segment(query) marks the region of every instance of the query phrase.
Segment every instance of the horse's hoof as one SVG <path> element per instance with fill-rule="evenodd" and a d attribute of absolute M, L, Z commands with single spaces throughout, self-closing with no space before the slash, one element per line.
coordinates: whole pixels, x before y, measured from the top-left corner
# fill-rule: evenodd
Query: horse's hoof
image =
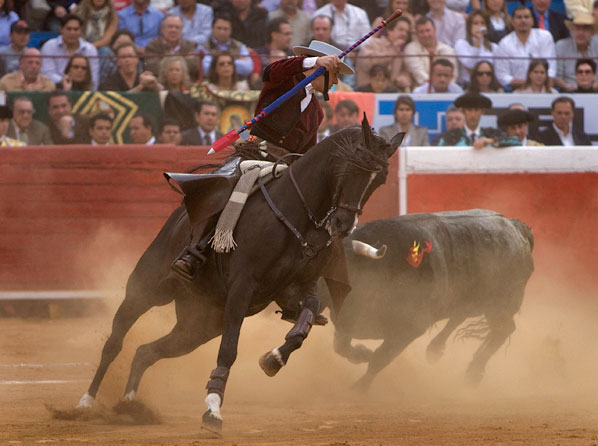
<path fill-rule="evenodd" d="M 471 367 L 466 370 L 465 377 L 465 383 L 468 387 L 473 388 L 477 388 L 480 384 L 482 380 L 484 375 L 483 371 L 476 368 Z"/>
<path fill-rule="evenodd" d="M 76 407 L 78 409 L 87 409 L 92 407 L 95 399 L 87 393 L 85 393 L 81 398 L 79 402 Z"/>
<path fill-rule="evenodd" d="M 261 356 L 259 360 L 259 364 L 262 369 L 266 375 L 271 377 L 275 376 L 282 367 L 284 363 L 278 349 L 275 349 L 269 352 L 268 352 Z"/>
<path fill-rule="evenodd" d="M 426 358 L 428 362 L 428 363 L 433 364 L 437 363 L 443 355 L 444 351 L 442 347 L 431 344 L 427 347 L 426 352 Z"/>
<path fill-rule="evenodd" d="M 222 423 L 223 425 L 222 419 L 216 417 L 212 411 L 208 409 L 202 416 L 202 428 L 208 431 L 218 435 L 222 435 Z"/>

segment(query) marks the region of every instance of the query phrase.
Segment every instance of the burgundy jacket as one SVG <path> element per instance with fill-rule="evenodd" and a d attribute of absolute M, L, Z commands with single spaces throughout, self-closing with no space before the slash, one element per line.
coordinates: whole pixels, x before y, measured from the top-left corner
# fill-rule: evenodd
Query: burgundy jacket
<path fill-rule="evenodd" d="M 307 108 L 301 113 L 301 101 L 307 96 L 304 88 L 275 110 L 252 126 L 251 134 L 255 135 L 289 151 L 297 153 L 304 153 L 317 142 L 317 130 L 323 118 L 323 111 L 314 94 Z M 303 71 L 303 61 L 306 57 L 300 56 L 277 61 L 266 67 L 263 74 L 263 87 L 256 108 L 255 114 L 257 114 L 279 97 L 291 89 L 299 82 L 305 78 Z"/>

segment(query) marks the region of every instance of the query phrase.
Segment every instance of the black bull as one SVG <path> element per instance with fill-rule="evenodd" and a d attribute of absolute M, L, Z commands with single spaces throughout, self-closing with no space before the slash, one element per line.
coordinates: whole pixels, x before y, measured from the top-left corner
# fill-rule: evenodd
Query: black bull
<path fill-rule="evenodd" d="M 345 252 L 353 289 L 338 315 L 332 315 L 335 326 L 334 345 L 336 352 L 354 362 L 368 362 L 367 372 L 356 384 L 357 388 L 368 389 L 376 375 L 418 337 L 437 321 L 448 319 L 446 326 L 431 342 L 427 350 L 429 360 L 436 360 L 442 355 L 447 338 L 466 318 L 484 315 L 485 323 L 463 329 L 465 334 L 483 336 L 483 343 L 476 352 L 466 371 L 466 380 L 475 385 L 481 380 L 488 360 L 515 330 L 514 316 L 521 306 L 526 284 L 533 270 L 533 237 L 530 229 L 522 222 L 487 210 L 464 211 L 409 215 L 366 223 L 355 230 L 344 242 Z M 375 259 L 356 254 L 353 249 L 353 241 L 362 241 L 371 245 L 383 243 L 389 248 L 383 258 Z M 351 339 L 383 339 L 381 346 L 373 351 L 360 344 L 351 346 Z"/>

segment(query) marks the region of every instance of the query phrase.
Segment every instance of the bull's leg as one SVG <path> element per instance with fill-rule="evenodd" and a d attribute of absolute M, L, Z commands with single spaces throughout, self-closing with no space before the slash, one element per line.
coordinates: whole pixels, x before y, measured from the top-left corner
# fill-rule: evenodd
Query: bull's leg
<path fill-rule="evenodd" d="M 248 311 L 253 294 L 254 287 L 245 278 L 238 275 L 229 287 L 229 292 L 224 311 L 222 337 L 217 359 L 217 368 L 212 371 L 206 387 L 208 392 L 206 399 L 207 410 L 202 417 L 203 427 L 211 431 L 220 432 L 222 428 L 222 418 L 220 411 L 230 370 L 237 356 L 238 342 L 242 323 Z"/>
<path fill-rule="evenodd" d="M 131 369 L 124 396 L 125 401 L 131 401 L 135 398 L 142 376 L 147 369 L 161 359 L 179 357 L 191 352 L 201 345 L 207 342 L 221 333 L 222 311 L 202 302 L 198 296 L 186 296 L 176 299 L 176 307 L 177 323 L 171 332 L 165 336 L 153 342 L 140 346 L 137 350 L 132 363 Z"/>
<path fill-rule="evenodd" d="M 428 362 L 435 363 L 442 357 L 446 344 L 447 339 L 454 330 L 465 321 L 466 317 L 464 316 L 458 316 L 456 317 L 451 317 L 443 328 L 432 340 L 427 347 L 426 353 Z"/>
<path fill-rule="evenodd" d="M 488 335 L 476 352 L 466 371 L 466 382 L 471 385 L 478 385 L 481 381 L 483 377 L 486 365 L 489 360 L 504 343 L 510 335 L 514 332 L 516 327 L 512 315 L 497 318 L 493 318 L 486 315 L 490 328 Z"/>
<path fill-rule="evenodd" d="M 77 406 L 79 408 L 87 408 L 91 407 L 96 396 L 101 383 L 109 366 L 120 352 L 122 348 L 124 338 L 126 334 L 139 317 L 154 306 L 167 304 L 171 299 L 167 299 L 163 301 L 158 301 L 144 295 L 127 290 L 127 294 L 117 311 L 113 320 L 112 331 L 103 348 L 100 363 L 88 390 L 82 397 Z"/>
<path fill-rule="evenodd" d="M 309 333 L 313 324 L 315 315 L 318 315 L 320 303 L 315 291 L 305 300 L 298 318 L 294 325 L 285 337 L 285 344 L 268 352 L 261 357 L 259 361 L 260 366 L 268 376 L 274 376 L 287 362 L 292 352 L 300 348 L 303 342 Z"/>
<path fill-rule="evenodd" d="M 361 344 L 351 345 L 352 336 L 351 336 L 336 329 L 334 335 L 334 349 L 336 353 L 346 358 L 351 362 L 356 364 L 359 363 L 367 362 L 372 358 L 373 351 Z"/>
<path fill-rule="evenodd" d="M 354 388 L 365 392 L 369 389 L 376 375 L 383 369 L 407 347 L 411 342 L 424 333 L 425 328 L 413 327 L 409 327 L 403 326 L 399 331 L 394 333 L 391 338 L 387 338 L 383 342 L 374 352 L 368 364 L 368 368 L 365 374 L 354 384 Z"/>

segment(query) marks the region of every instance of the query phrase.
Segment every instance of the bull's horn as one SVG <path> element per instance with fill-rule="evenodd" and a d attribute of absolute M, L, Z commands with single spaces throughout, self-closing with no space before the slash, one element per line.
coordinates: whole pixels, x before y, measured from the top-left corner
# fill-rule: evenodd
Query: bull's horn
<path fill-rule="evenodd" d="M 353 240 L 352 243 L 353 253 L 374 259 L 379 259 L 383 258 L 387 250 L 387 246 L 383 245 L 378 249 L 370 245 L 358 240 Z"/>

